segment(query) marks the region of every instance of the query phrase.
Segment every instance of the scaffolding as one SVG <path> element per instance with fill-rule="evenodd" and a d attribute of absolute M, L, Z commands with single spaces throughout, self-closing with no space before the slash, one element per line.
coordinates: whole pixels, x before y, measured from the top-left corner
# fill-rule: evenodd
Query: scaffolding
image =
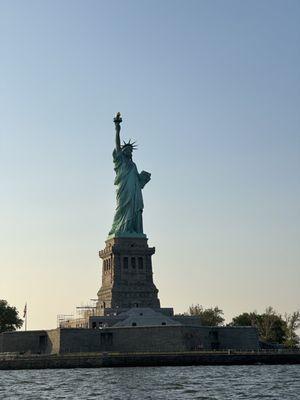
<path fill-rule="evenodd" d="M 89 317 L 97 315 L 97 307 L 93 305 L 87 304 L 87 305 L 76 306 L 76 315 L 74 318 L 74 314 L 61 314 L 57 315 L 57 327 L 60 328 L 88 328 L 89 326 Z M 96 302 L 99 299 L 90 299 L 90 301 Z"/>
<path fill-rule="evenodd" d="M 59 328 L 64 326 L 61 326 L 73 319 L 74 315 L 72 314 L 58 314 L 57 317 L 57 327 Z"/>

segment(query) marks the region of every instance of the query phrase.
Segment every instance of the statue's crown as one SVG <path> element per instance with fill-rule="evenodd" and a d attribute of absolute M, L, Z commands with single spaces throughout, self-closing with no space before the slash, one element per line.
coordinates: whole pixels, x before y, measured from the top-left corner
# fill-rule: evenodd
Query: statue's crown
<path fill-rule="evenodd" d="M 123 141 L 122 149 L 123 149 L 127 147 L 129 147 L 133 150 L 135 150 L 137 147 L 136 143 L 134 140 L 132 143 L 130 138 L 129 141 L 126 143 L 127 142 Z"/>

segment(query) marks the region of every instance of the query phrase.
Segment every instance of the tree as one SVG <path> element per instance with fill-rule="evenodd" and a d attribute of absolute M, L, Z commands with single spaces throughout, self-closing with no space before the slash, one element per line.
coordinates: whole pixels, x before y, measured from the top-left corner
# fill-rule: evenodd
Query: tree
<path fill-rule="evenodd" d="M 286 322 L 282 319 L 281 315 L 276 312 L 272 307 L 267 307 L 264 313 L 260 317 L 259 321 L 258 326 L 259 331 L 261 340 L 267 342 L 274 342 L 278 343 L 283 344 L 285 340 L 286 328 Z"/>
<path fill-rule="evenodd" d="M 281 315 L 276 312 L 272 307 L 267 307 L 263 314 L 258 314 L 257 312 L 245 313 L 239 315 L 233 318 L 232 322 L 229 324 L 232 326 L 253 326 L 257 327 L 259 335 L 259 339 L 264 342 L 270 342 L 282 344 L 286 344 L 287 337 L 288 327 L 287 321 L 283 319 Z M 293 326 L 292 318 L 291 317 L 290 337 L 292 337 L 292 331 L 295 332 L 295 322 Z"/>
<path fill-rule="evenodd" d="M 233 318 L 231 323 L 229 324 L 232 326 L 256 326 L 258 325 L 258 321 L 260 316 L 255 312 L 252 312 L 250 313 L 245 312 Z"/>
<path fill-rule="evenodd" d="M 300 310 L 296 311 L 291 314 L 285 314 L 286 330 L 286 336 L 284 344 L 288 347 L 295 347 L 300 343 L 300 339 L 298 335 L 296 334 L 296 330 L 300 328 Z"/>
<path fill-rule="evenodd" d="M 225 319 L 221 316 L 223 315 L 223 311 L 216 306 L 214 308 L 210 308 L 204 309 L 202 305 L 197 304 L 189 307 L 189 309 L 188 314 L 192 316 L 199 316 L 201 320 L 202 325 L 207 326 L 218 326 L 223 324 L 224 320 Z"/>
<path fill-rule="evenodd" d="M 23 320 L 19 318 L 18 313 L 16 307 L 9 306 L 7 301 L 5 300 L 1 300 L 0 298 L 0 332 L 13 331 L 17 329 L 17 328 L 21 328 L 23 324 Z"/>

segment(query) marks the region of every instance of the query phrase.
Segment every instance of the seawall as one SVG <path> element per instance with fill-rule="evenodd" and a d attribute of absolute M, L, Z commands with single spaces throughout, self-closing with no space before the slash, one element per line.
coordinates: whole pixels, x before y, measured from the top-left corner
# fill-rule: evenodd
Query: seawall
<path fill-rule="evenodd" d="M 156 366 L 173 366 L 196 365 L 236 365 L 271 364 L 300 364 L 300 352 L 247 352 L 185 352 L 183 353 L 126 353 L 122 354 L 110 353 L 76 353 L 60 355 L 0 355 L 0 370 L 34 369 L 75 368 L 121 367 Z"/>

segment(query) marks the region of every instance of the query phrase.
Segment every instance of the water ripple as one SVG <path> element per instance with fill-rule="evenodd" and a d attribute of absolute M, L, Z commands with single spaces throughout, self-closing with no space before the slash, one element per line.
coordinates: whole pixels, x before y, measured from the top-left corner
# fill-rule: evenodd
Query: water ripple
<path fill-rule="evenodd" d="M 254 365 L 256 366 L 206 366 L 172 367 L 123 368 L 40 370 L 0 371 L 0 400 L 20 399 L 25 400 L 61 399 L 84 400 L 97 399 L 106 400 L 185 400 L 189 399 L 210 400 L 233 400 L 244 399 L 293 400 L 300 400 L 300 365 L 290 366 L 286 365 L 272 366 Z"/>

